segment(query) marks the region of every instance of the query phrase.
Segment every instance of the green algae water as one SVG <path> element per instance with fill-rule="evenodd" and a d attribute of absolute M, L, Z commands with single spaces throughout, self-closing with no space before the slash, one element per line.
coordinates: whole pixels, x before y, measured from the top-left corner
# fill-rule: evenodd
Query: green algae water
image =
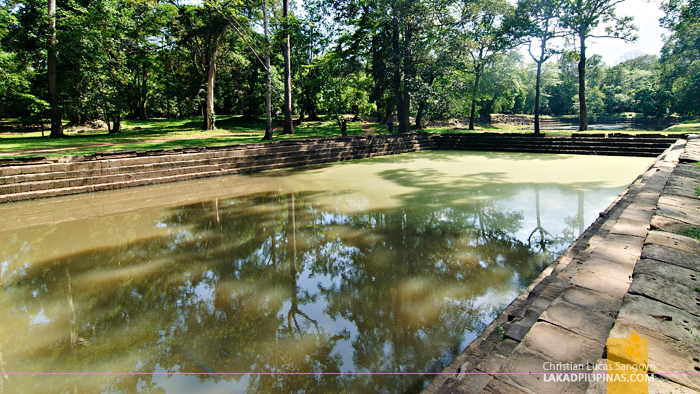
<path fill-rule="evenodd" d="M 647 158 L 466 152 L 422 152 L 240 176 L 234 176 L 3 205 L 0 210 L 0 393 L 289 393 L 294 392 L 398 393 L 419 392 L 434 375 L 413 373 L 439 372 L 552 261 L 653 161 Z M 40 373 L 79 373 L 52 376 Z"/>

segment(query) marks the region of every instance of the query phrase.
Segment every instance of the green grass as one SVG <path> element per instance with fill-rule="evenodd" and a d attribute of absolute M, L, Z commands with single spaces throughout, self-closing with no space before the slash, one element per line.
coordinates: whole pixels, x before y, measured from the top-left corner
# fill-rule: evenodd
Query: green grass
<path fill-rule="evenodd" d="M 700 228 L 694 227 L 690 227 L 679 231 L 679 234 L 685 236 L 693 238 L 699 241 L 700 241 Z"/>
<path fill-rule="evenodd" d="M 109 135 L 106 130 L 73 131 L 65 129 L 65 138 L 56 139 L 42 138 L 41 131 L 19 132 L 13 129 L 10 121 L 0 122 L 0 157 L 45 156 L 51 157 L 88 154 L 98 152 L 132 151 L 258 143 L 264 135 L 265 121 L 257 119 L 247 120 L 237 117 L 221 117 L 216 121 L 217 130 L 201 131 L 201 118 L 175 119 L 154 119 L 145 121 L 129 120 L 122 121 L 122 129 L 120 133 Z M 279 131 L 275 132 L 274 140 L 279 141 L 308 138 L 331 137 L 340 137 L 340 132 L 335 121 L 306 122 L 295 127 L 295 135 L 281 135 Z M 347 135 L 359 135 L 363 133 L 360 122 L 348 122 Z M 386 127 L 377 124 L 373 124 L 368 127 L 374 134 L 387 134 Z M 276 118 L 272 125 L 277 126 L 282 122 Z"/>
<path fill-rule="evenodd" d="M 665 131 L 673 132 L 688 133 L 700 133 L 700 119 L 691 119 L 693 120 L 688 120 L 676 125 L 669 128 Z"/>
<path fill-rule="evenodd" d="M 258 143 L 264 134 L 265 122 L 260 119 L 245 119 L 239 116 L 223 116 L 216 119 L 217 130 L 201 131 L 201 117 L 178 119 L 124 120 L 120 134 L 109 135 L 106 130 L 65 130 L 66 138 L 50 139 L 42 136 L 41 131 L 27 131 L 16 120 L 0 120 L 0 158 L 39 156 L 55 157 L 87 154 L 102 152 L 135 151 Z M 279 131 L 275 131 L 275 141 L 325 137 L 340 137 L 340 132 L 334 119 L 325 121 L 307 122 L 295 127 L 295 135 L 281 135 Z M 479 127 L 472 131 L 467 130 L 465 126 L 456 127 L 430 127 L 423 130 L 430 133 L 480 133 L 487 132 L 510 133 L 532 133 L 531 126 L 498 125 Z M 376 123 L 365 123 L 364 131 L 360 122 L 348 122 L 348 136 L 361 135 L 365 130 L 375 134 L 387 134 L 387 126 Z M 631 134 L 660 133 L 657 131 L 633 130 L 591 131 L 589 133 L 627 133 Z M 542 130 L 548 135 L 570 136 L 573 131 L 561 130 Z M 278 129 L 281 125 L 281 119 L 275 119 L 273 124 Z M 689 123 L 685 126 L 693 127 L 694 123 Z"/>

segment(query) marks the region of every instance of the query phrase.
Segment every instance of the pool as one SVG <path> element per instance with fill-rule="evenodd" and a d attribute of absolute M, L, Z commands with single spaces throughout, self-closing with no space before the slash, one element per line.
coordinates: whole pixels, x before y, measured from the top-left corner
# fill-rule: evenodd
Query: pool
<path fill-rule="evenodd" d="M 228 393 L 233 392 L 417 392 L 451 361 L 654 160 L 649 158 L 442 151 L 412 153 L 315 166 L 0 205 L 0 383 L 7 392 L 45 393 L 80 392 Z M 55 373 L 28 376 L 16 373 Z"/>

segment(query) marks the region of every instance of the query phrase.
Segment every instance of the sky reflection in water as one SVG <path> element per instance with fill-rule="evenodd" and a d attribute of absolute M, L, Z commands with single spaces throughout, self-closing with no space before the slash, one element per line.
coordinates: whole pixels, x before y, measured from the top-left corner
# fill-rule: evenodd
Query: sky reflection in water
<path fill-rule="evenodd" d="M 221 178 L 0 206 L 5 221 L 0 227 L 0 391 L 33 393 L 88 392 L 192 393 L 267 392 L 417 392 L 429 381 L 430 375 L 258 375 L 254 373 L 309 372 L 436 372 L 454 357 L 575 238 L 651 163 L 651 159 L 464 152 L 422 152 L 316 167 Z M 2 379 L 2 372 L 138 372 L 146 375 L 10 376 Z M 213 373 L 187 376 L 148 375 L 153 372 Z M 225 375 L 221 372 L 253 373 L 249 375 Z"/>

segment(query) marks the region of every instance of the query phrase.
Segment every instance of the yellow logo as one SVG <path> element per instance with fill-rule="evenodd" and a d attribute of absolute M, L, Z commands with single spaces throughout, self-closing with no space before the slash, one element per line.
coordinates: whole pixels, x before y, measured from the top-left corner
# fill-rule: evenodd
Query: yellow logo
<path fill-rule="evenodd" d="M 607 338 L 607 392 L 610 394 L 614 393 L 627 394 L 648 394 L 649 369 L 648 358 L 648 339 L 642 337 L 633 330 L 626 338 Z"/>

